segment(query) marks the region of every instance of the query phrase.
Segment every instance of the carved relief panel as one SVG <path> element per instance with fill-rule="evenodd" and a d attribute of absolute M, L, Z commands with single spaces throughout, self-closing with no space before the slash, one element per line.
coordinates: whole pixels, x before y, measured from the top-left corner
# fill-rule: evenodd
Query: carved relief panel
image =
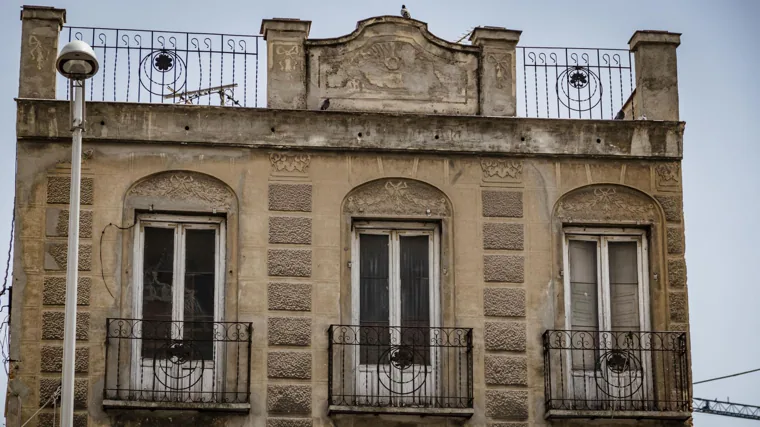
<path fill-rule="evenodd" d="M 360 22 L 356 31 L 350 35 L 338 39 L 308 41 L 310 82 L 308 108 L 316 108 L 324 98 L 329 98 L 332 106 L 342 109 L 453 113 L 477 113 L 477 48 L 457 45 L 438 39 L 428 32 L 425 23 L 392 17 L 379 17 Z"/>
<path fill-rule="evenodd" d="M 568 194 L 564 195 L 557 205 L 556 210 L 556 217 L 567 222 L 587 222 L 594 223 L 621 222 L 643 224 L 658 223 L 659 217 L 654 201 L 647 196 L 627 187 L 611 185 L 595 185 L 575 190 Z"/>
<path fill-rule="evenodd" d="M 345 213 L 357 215 L 399 216 L 412 217 L 416 216 L 425 217 L 447 217 L 451 215 L 451 206 L 445 195 L 439 190 L 434 187 L 419 181 L 392 178 L 373 181 L 358 187 L 351 192 L 346 198 L 343 209 Z"/>

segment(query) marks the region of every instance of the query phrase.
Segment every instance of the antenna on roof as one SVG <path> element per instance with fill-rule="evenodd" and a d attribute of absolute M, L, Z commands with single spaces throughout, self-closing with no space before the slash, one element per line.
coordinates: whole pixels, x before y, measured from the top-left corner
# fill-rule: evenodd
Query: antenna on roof
<path fill-rule="evenodd" d="M 192 104 L 197 99 L 204 96 L 209 96 L 217 93 L 220 97 L 220 102 L 222 106 L 227 105 L 235 105 L 240 106 L 240 104 L 233 96 L 233 89 L 238 86 L 237 83 L 206 88 L 192 91 L 176 92 L 171 87 L 167 88 L 173 93 L 164 96 L 164 99 L 176 99 L 177 103 Z"/>
<path fill-rule="evenodd" d="M 469 30 L 462 34 L 462 35 L 455 43 L 459 44 L 460 43 L 471 35 L 475 28 L 476 27 L 473 27 L 469 29 Z"/>

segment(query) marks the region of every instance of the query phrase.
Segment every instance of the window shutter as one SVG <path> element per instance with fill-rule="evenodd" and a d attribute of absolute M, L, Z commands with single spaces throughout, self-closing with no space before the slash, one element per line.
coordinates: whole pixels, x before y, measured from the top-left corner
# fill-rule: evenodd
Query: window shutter
<path fill-rule="evenodd" d="M 609 242 L 608 247 L 609 258 L 611 329 L 615 331 L 638 331 L 640 327 L 639 301 L 638 252 L 637 242 Z"/>
<path fill-rule="evenodd" d="M 572 329 L 593 330 L 598 329 L 598 299 L 597 266 L 597 241 L 589 241 L 571 240 L 569 244 L 569 268 L 571 292 L 571 321 Z"/>

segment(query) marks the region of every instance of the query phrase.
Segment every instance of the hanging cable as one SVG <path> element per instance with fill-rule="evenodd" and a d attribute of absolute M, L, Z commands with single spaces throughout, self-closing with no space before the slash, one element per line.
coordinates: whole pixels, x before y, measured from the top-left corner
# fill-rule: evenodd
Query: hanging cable
<path fill-rule="evenodd" d="M 7 254 L 7 257 L 5 271 L 2 289 L 0 291 L 0 298 L 6 293 L 8 288 L 7 284 L 11 261 L 13 242 L 15 223 L 16 199 L 14 195 L 14 197 L 11 226 L 10 231 L 10 236 Z"/>
<path fill-rule="evenodd" d="M 24 427 L 38 415 L 40 411 L 46 407 L 52 400 L 57 400 L 60 396 L 61 390 L 61 386 L 59 385 L 55 392 L 48 399 L 44 404 L 40 406 L 36 412 L 25 422 L 20 427 Z"/>
<path fill-rule="evenodd" d="M 123 231 L 124 230 L 128 230 L 134 227 L 135 223 L 127 227 L 123 227 L 116 225 L 112 223 L 108 223 L 101 233 L 99 247 L 99 251 L 100 267 L 103 284 L 106 289 L 111 297 L 115 300 L 115 296 L 111 291 L 106 282 L 105 275 L 103 267 L 103 238 L 105 234 L 109 227 L 113 227 Z"/>
<path fill-rule="evenodd" d="M 743 375 L 760 371 L 760 368 L 759 368 L 751 370 L 737 373 L 720 377 L 713 378 L 705 380 L 694 382 L 693 381 L 693 385 L 715 381 L 730 378 L 739 376 Z"/>

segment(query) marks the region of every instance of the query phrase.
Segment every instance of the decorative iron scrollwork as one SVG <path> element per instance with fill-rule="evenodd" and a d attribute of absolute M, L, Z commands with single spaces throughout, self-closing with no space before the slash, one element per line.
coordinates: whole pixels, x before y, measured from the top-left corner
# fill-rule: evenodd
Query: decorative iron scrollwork
<path fill-rule="evenodd" d="M 639 358 L 632 351 L 625 349 L 611 349 L 600 354 L 599 358 L 597 359 L 595 373 L 595 380 L 597 388 L 606 395 L 615 398 L 629 398 L 635 396 L 639 391 L 643 385 L 644 373 L 643 367 Z"/>
<path fill-rule="evenodd" d="M 600 78 L 589 68 L 585 66 L 577 65 L 566 68 L 557 78 L 556 87 L 558 99 L 565 107 L 578 112 L 591 110 L 601 102 L 603 94 L 603 89 Z"/>
<path fill-rule="evenodd" d="M 160 49 L 151 52 L 143 57 L 140 62 L 140 73 L 139 82 L 143 88 L 154 95 L 161 96 L 171 92 L 182 92 L 185 87 L 186 64 L 184 60 L 178 55 L 170 50 Z"/>

